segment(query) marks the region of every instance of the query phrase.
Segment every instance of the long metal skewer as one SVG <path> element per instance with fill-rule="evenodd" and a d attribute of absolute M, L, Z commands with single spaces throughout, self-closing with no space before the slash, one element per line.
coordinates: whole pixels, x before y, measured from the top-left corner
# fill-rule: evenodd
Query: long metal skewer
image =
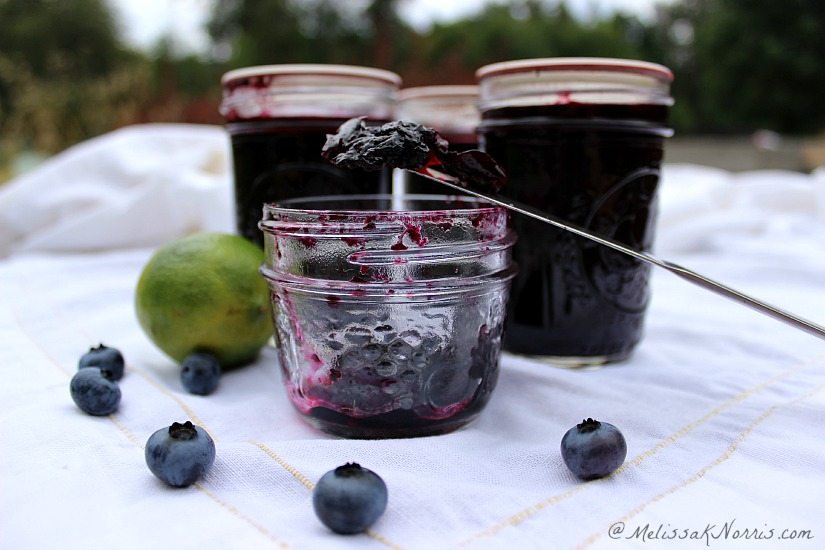
<path fill-rule="evenodd" d="M 660 267 L 678 276 L 715 293 L 736 301 L 757 311 L 822 339 L 825 339 L 825 327 L 812 322 L 759 300 L 679 265 L 658 258 L 646 252 L 638 251 L 612 240 L 595 234 L 588 230 L 561 220 L 556 217 L 532 207 L 497 194 L 481 193 L 460 185 L 456 178 L 434 171 L 438 176 L 417 172 L 421 175 L 464 193 L 474 196 L 588 239 L 643 261 Z"/>

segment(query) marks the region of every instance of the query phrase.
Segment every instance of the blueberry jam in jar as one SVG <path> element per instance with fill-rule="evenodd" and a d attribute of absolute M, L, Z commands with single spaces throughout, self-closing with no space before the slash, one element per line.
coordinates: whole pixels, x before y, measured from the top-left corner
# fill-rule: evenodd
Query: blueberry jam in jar
<path fill-rule="evenodd" d="M 454 85 L 450 86 L 428 86 L 405 88 L 399 92 L 396 114 L 397 119 L 411 121 L 433 128 L 448 142 L 451 151 L 459 152 L 478 148 L 478 139 L 476 130 L 480 117 L 478 106 L 478 87 L 473 85 Z M 403 174 L 404 190 L 408 193 L 430 193 L 441 194 L 445 192 L 445 187 L 417 174 L 408 171 Z"/>
<path fill-rule="evenodd" d="M 665 138 L 673 133 L 666 125 L 671 98 L 668 91 L 673 74 L 663 66 L 645 62 L 597 58 L 558 58 L 503 62 L 480 68 L 478 72 L 482 118 L 479 130 L 481 148 L 501 164 L 509 178 L 503 194 L 639 250 L 649 250 L 653 242 L 657 207 L 656 196 Z M 613 250 L 522 216 L 513 216 L 512 222 L 519 239 L 512 254 L 520 269 L 512 287 L 504 348 L 511 352 L 544 357 L 551 363 L 566 365 L 598 364 L 626 359 L 641 338 L 649 295 L 648 280 L 650 266 Z"/>
<path fill-rule="evenodd" d="M 340 124 L 351 117 L 364 116 L 370 121 L 378 123 L 390 120 L 393 116 L 400 77 L 388 71 L 363 67 L 315 64 L 286 64 L 242 68 L 228 72 L 222 77 L 223 95 L 221 109 L 232 144 L 237 231 L 243 236 L 262 245 L 262 236 L 257 227 L 263 204 L 292 197 L 389 192 L 391 182 L 391 170 L 371 172 L 343 170 L 330 165 L 319 156 L 327 134 L 334 133 Z"/>
<path fill-rule="evenodd" d="M 267 258 L 261 272 L 270 284 L 283 378 L 292 404 L 312 425 L 328 433 L 349 438 L 389 438 L 423 436 L 450 432 L 472 421 L 487 404 L 498 378 L 498 363 L 509 285 L 515 271 L 509 254 L 515 237 L 508 227 L 506 210 L 473 199 L 426 195 L 367 195 L 294 199 L 266 206 L 261 224 Z"/>

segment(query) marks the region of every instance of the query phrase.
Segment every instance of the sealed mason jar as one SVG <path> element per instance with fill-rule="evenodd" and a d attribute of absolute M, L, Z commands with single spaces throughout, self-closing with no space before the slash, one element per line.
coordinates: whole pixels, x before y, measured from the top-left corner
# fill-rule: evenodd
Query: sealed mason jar
<path fill-rule="evenodd" d="M 478 148 L 478 140 L 476 129 L 480 119 L 478 107 L 478 87 L 474 85 L 445 85 L 443 86 L 428 86 L 405 88 L 400 91 L 396 115 L 397 119 L 415 122 L 433 128 L 449 142 L 451 151 L 464 151 Z M 405 170 L 404 175 L 405 191 L 409 193 L 444 193 L 447 188 L 420 175 Z"/>
<path fill-rule="evenodd" d="M 250 67 L 230 71 L 222 77 L 223 97 L 220 109 L 232 142 L 237 230 L 245 237 L 260 244 L 262 238 L 257 226 L 264 203 L 295 197 L 337 194 L 389 192 L 391 182 L 391 170 L 371 172 L 344 170 L 331 165 L 319 156 L 327 134 L 333 134 L 344 120 L 357 116 L 364 116 L 377 123 L 392 120 L 401 78 L 393 72 L 364 67 L 316 64 L 287 64 Z"/>
<path fill-rule="evenodd" d="M 672 75 L 668 68 L 648 62 L 602 58 L 554 58 L 502 62 L 478 69 L 482 118 L 479 130 L 481 147 L 502 165 L 510 178 L 504 194 L 639 250 L 650 250 L 654 237 L 657 189 L 665 139 L 673 133 L 667 126 Z M 613 250 L 522 216 L 513 216 L 513 226 L 520 238 L 513 255 L 521 270 L 513 283 L 504 348 L 513 352 L 546 357 L 553 362 L 576 365 L 617 361 L 628 357 L 642 336 L 644 317 L 649 298 L 648 278 L 650 266 Z"/>
<path fill-rule="evenodd" d="M 424 436 L 450 432 L 473 420 L 488 402 L 498 377 L 498 361 L 509 285 L 514 272 L 510 252 L 515 236 L 508 227 L 506 210 L 471 199 L 455 200 L 433 195 L 375 195 L 292 199 L 266 206 L 260 226 L 264 233 L 266 258 L 262 273 L 270 285 L 283 379 L 292 404 L 311 424 L 328 433 L 350 438 L 378 438 Z"/>

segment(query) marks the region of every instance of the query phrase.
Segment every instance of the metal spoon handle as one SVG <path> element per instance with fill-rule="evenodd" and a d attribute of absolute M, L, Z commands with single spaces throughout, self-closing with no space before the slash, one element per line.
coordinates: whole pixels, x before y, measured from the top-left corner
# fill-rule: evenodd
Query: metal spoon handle
<path fill-rule="evenodd" d="M 703 288 L 736 301 L 757 311 L 822 339 L 825 339 L 825 328 L 817 324 L 759 300 L 679 265 L 658 258 L 646 252 L 638 251 L 615 241 L 595 234 L 588 230 L 566 222 L 533 207 L 496 194 L 481 193 L 458 184 L 456 179 L 439 173 L 438 177 L 417 172 L 421 175 L 464 193 L 474 196 L 580 236 L 666 270 Z"/>

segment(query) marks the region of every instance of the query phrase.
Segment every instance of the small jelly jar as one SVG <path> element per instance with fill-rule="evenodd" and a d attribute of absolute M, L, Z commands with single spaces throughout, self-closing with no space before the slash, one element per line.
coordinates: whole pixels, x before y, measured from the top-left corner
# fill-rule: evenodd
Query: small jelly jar
<path fill-rule="evenodd" d="M 390 192 L 391 169 L 370 172 L 340 169 L 322 159 L 320 153 L 328 134 L 334 134 L 341 123 L 352 117 L 363 116 L 375 124 L 392 120 L 401 79 L 396 73 L 368 67 L 325 64 L 283 64 L 240 68 L 227 73 L 222 77 L 223 99 L 220 108 L 232 143 L 237 230 L 245 237 L 262 245 L 261 234 L 257 228 L 263 204 L 293 197 Z"/>
<path fill-rule="evenodd" d="M 327 433 L 350 438 L 388 438 L 432 435 L 450 432 L 472 421 L 486 405 L 497 382 L 500 347 L 510 281 L 515 274 L 510 252 L 515 239 L 505 210 L 473 199 L 426 195 L 366 195 L 292 199 L 265 206 L 260 227 L 264 234 L 266 259 L 261 271 L 270 285 L 283 379 L 291 402 L 314 426 Z"/>

